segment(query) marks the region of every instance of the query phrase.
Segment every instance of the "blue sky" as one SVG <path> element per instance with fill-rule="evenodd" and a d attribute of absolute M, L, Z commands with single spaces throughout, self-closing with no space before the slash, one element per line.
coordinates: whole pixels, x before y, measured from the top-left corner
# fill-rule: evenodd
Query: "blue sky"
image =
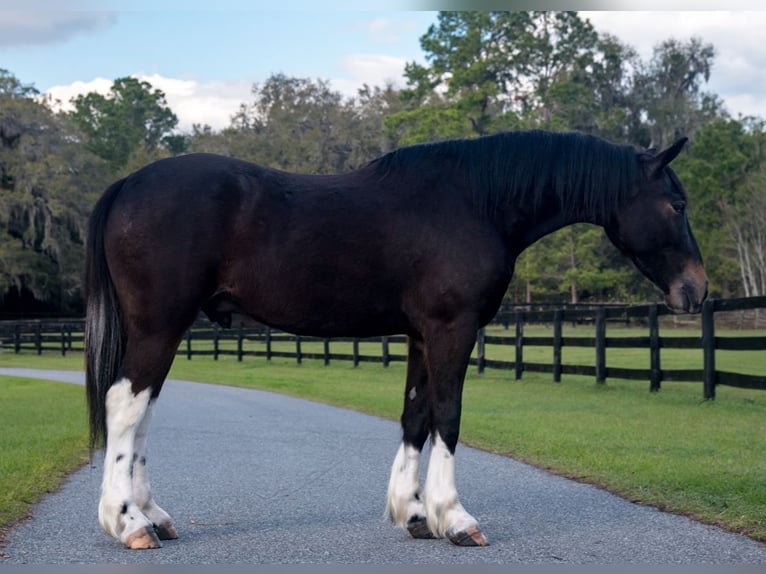
<path fill-rule="evenodd" d="M 0 62 L 23 80 L 33 82 L 42 90 L 78 79 L 85 80 L 98 76 L 113 78 L 139 72 L 206 81 L 264 77 L 281 71 L 288 75 L 332 78 L 343 74 L 342 64 L 347 57 L 357 54 L 385 54 L 391 57 L 410 59 L 421 57 L 418 39 L 435 19 L 435 13 L 409 11 L 405 12 L 287 11 L 137 10 L 128 12 L 84 14 L 79 27 L 66 37 L 56 37 L 52 32 L 50 40 L 3 46 L 0 39 Z"/>
<path fill-rule="evenodd" d="M 178 116 L 183 130 L 195 123 L 206 123 L 216 128 L 224 127 L 241 103 L 250 101 L 251 86 L 275 73 L 328 80 L 335 89 L 351 97 L 362 84 L 383 85 L 388 79 L 403 87 L 402 74 L 406 61 L 425 61 L 418 40 L 436 20 L 436 12 L 408 10 L 405 2 L 374 0 L 283 0 L 272 1 L 269 9 L 246 7 L 262 5 L 244 0 L 25 0 L 0 0 L 0 67 L 65 104 L 76 94 L 93 90 L 106 91 L 114 78 L 130 75 L 141 77 L 164 91 L 171 107 Z M 723 97 L 731 113 L 766 116 L 766 51 L 762 47 L 763 31 L 766 27 L 766 12 L 611 12 L 583 12 L 600 32 L 609 32 L 636 48 L 646 60 L 657 42 L 673 37 L 684 40 L 696 35 L 716 46 L 717 56 L 709 88 Z"/>

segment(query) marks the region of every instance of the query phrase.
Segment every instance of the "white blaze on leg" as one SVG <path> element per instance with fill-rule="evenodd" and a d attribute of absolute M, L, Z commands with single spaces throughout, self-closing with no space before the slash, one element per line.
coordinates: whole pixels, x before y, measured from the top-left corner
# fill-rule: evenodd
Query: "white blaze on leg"
<path fill-rule="evenodd" d="M 150 401 L 148 405 L 144 416 L 136 431 L 133 476 L 133 494 L 135 502 L 144 515 L 153 523 L 161 538 L 175 538 L 176 536 L 170 516 L 160 507 L 156 503 L 153 498 L 146 465 L 147 459 L 147 447 L 148 431 L 154 408 L 154 401 Z"/>
<path fill-rule="evenodd" d="M 136 504 L 133 493 L 133 476 L 136 432 L 146 413 L 150 398 L 149 388 L 134 396 L 131 382 L 127 379 L 121 379 L 108 390 L 106 400 L 107 426 L 107 441 L 104 464 L 104 470 L 99 508 L 99 521 L 106 532 L 125 543 L 131 535 L 147 527 L 151 528 L 152 524 L 142 513 Z"/>
<path fill-rule="evenodd" d="M 466 512 L 459 500 L 455 484 L 455 459 L 437 432 L 432 438 L 432 447 L 425 486 L 424 499 L 427 521 L 430 530 L 438 537 L 450 536 L 479 527 L 476 519 Z"/>
<path fill-rule="evenodd" d="M 146 412 L 136 432 L 135 443 L 133 478 L 132 486 L 133 488 L 133 494 L 136 504 L 143 510 L 146 505 L 150 504 L 152 497 L 148 474 L 146 470 L 146 460 L 148 429 L 153 410 L 154 402 L 150 401 L 147 407 Z"/>
<path fill-rule="evenodd" d="M 408 526 L 408 521 L 414 517 L 425 517 L 424 507 L 419 495 L 419 463 L 421 452 L 413 446 L 403 442 L 398 451 L 392 466 L 387 499 L 387 511 L 390 518 L 395 525 L 404 528 Z"/>

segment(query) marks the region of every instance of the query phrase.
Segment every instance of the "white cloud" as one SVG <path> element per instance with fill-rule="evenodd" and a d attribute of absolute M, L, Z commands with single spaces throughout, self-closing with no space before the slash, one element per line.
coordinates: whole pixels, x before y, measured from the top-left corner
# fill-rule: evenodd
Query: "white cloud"
<path fill-rule="evenodd" d="M 164 92 L 169 106 L 179 118 L 179 128 L 183 131 L 190 131 L 193 124 L 206 124 L 215 129 L 220 129 L 229 126 L 231 117 L 239 110 L 241 103 L 248 103 L 252 101 L 252 82 L 246 80 L 228 81 L 221 81 L 202 83 L 192 80 L 166 78 L 155 74 L 150 76 L 138 76 L 143 80 L 147 81 Z"/>
<path fill-rule="evenodd" d="M 111 80 L 99 77 L 87 82 L 80 81 L 76 81 L 68 85 L 58 86 L 54 86 L 47 90 L 43 95 L 51 98 L 55 109 L 60 109 L 68 112 L 74 108 L 69 101 L 78 95 L 94 92 L 104 94 L 108 93 L 113 81 Z"/>
<path fill-rule="evenodd" d="M 232 115 L 237 112 L 241 104 L 252 100 L 251 91 L 252 83 L 244 80 L 238 81 L 201 83 L 194 80 L 167 78 L 159 75 L 134 74 L 140 80 L 149 82 L 153 87 L 162 90 L 165 94 L 168 106 L 179 118 L 179 130 L 189 132 L 193 124 L 207 124 L 217 130 L 228 126 Z M 103 78 L 96 78 L 88 82 L 78 81 L 68 85 L 52 87 L 44 93 L 53 99 L 59 109 L 72 110 L 70 100 L 78 95 L 93 92 L 108 94 L 113 81 Z"/>
<path fill-rule="evenodd" d="M 331 84 L 333 88 L 348 96 L 353 96 L 357 94 L 357 90 L 366 83 L 370 86 L 384 86 L 388 81 L 399 87 L 404 86 L 404 70 L 407 59 L 379 54 L 355 54 L 347 57 L 341 62 L 340 67 L 344 74 L 342 78 L 331 79 Z"/>

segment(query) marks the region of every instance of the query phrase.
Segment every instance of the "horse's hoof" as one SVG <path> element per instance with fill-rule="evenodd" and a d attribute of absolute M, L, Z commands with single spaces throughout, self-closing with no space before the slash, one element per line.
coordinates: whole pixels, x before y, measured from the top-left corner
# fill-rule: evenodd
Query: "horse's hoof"
<path fill-rule="evenodd" d="M 429 528 L 428 529 L 426 518 L 421 516 L 413 516 L 408 522 L 407 529 L 412 537 L 418 539 L 431 539 L 436 538 Z"/>
<path fill-rule="evenodd" d="M 448 532 L 447 535 L 448 539 L 454 544 L 458 546 L 489 546 L 489 541 L 477 525 L 460 532 Z"/>
<path fill-rule="evenodd" d="M 168 520 L 161 523 L 153 525 L 155 533 L 160 540 L 174 540 L 178 538 L 178 534 L 175 528 L 172 523 Z"/>
<path fill-rule="evenodd" d="M 160 548 L 161 546 L 159 539 L 151 527 L 146 527 L 135 532 L 128 536 L 124 543 L 127 548 L 134 550 L 151 549 Z"/>

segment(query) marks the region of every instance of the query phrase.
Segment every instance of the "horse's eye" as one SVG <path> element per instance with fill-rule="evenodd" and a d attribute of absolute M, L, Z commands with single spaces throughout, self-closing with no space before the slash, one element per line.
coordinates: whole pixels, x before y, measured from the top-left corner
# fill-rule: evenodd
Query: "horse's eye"
<path fill-rule="evenodd" d="M 686 206 L 685 202 L 683 201 L 677 201 L 672 203 L 672 206 L 674 210 L 677 214 L 683 214 L 685 210 Z"/>

